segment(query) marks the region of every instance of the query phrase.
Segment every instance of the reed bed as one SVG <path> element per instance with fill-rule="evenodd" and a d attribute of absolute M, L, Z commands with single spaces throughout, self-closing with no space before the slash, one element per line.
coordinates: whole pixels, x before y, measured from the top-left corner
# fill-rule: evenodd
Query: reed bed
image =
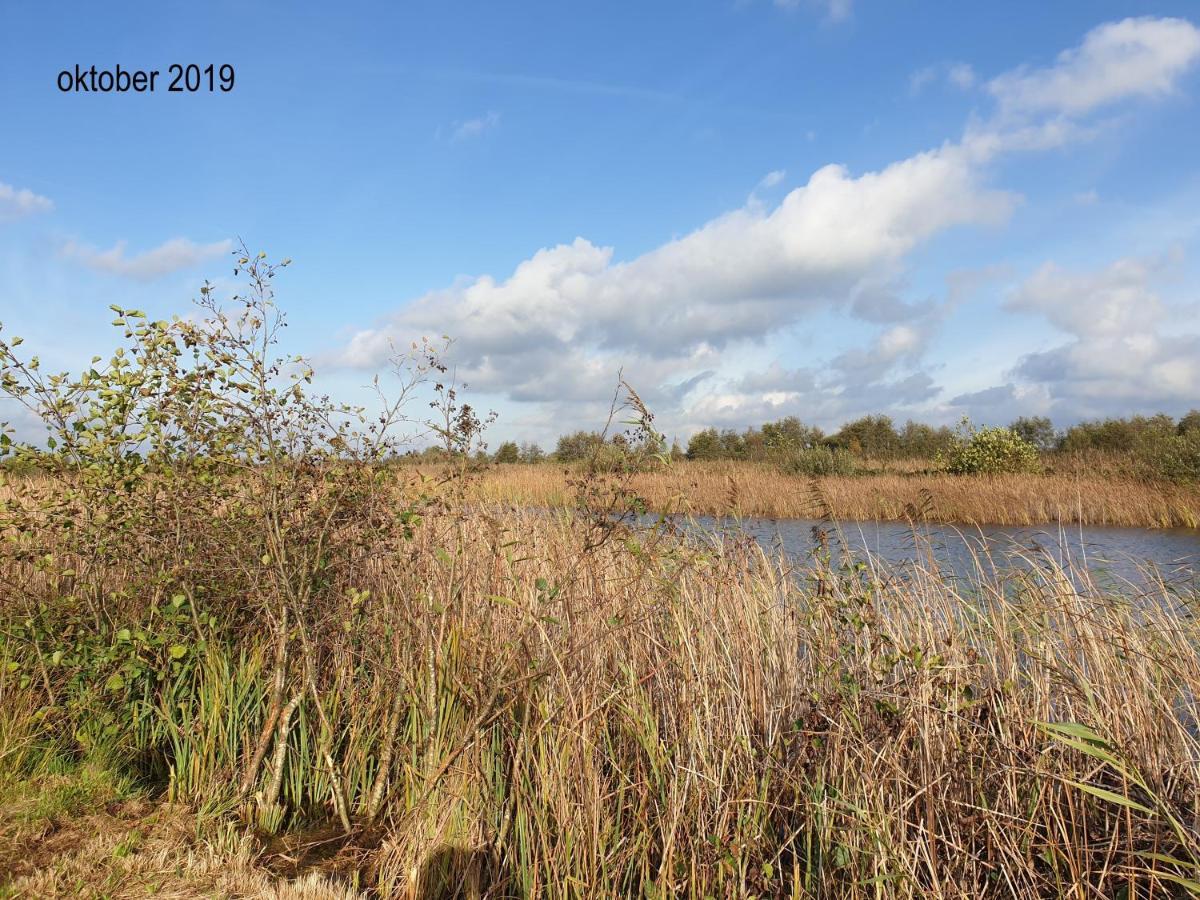
<path fill-rule="evenodd" d="M 1054 523 L 1155 528 L 1200 527 L 1200 486 L 1087 474 L 957 476 L 916 471 L 812 479 L 784 474 L 769 464 L 742 462 L 681 462 L 633 476 L 632 486 L 653 510 L 717 516 L 729 514 L 773 518 L 815 519 L 830 516 L 840 521 L 907 520 L 917 509 L 925 520 L 972 525 L 1033 525 Z M 484 501 L 519 506 L 565 507 L 574 503 L 570 482 L 574 470 L 560 465 L 495 465 L 477 487 L 477 496 Z"/>
<path fill-rule="evenodd" d="M 1200 757 L 1195 728 L 1200 669 L 1194 595 L 1160 584 L 1123 596 L 1102 592 L 1086 575 L 1048 566 L 948 582 L 920 564 L 900 573 L 866 557 L 835 568 L 824 558 L 789 560 L 729 534 L 683 538 L 667 531 L 616 531 L 597 543 L 593 524 L 577 516 L 476 510 L 428 516 L 402 554 L 363 560 L 354 575 L 360 601 L 303 627 L 322 642 L 318 704 L 303 694 L 290 733 L 242 806 L 235 787 L 268 711 L 271 647 L 249 630 L 237 638 L 216 633 L 140 700 L 54 675 L 53 699 L 39 678 L 19 680 L 38 653 L 53 654 L 55 636 L 21 643 L 6 622 L 0 683 L 0 771 L 9 791 L 82 765 L 104 765 L 143 786 L 150 803 L 174 803 L 207 818 L 233 857 L 281 880 L 318 878 L 349 896 L 647 897 L 1167 897 L 1200 880 Z M 65 886 L 47 866 L 12 884 Z M 211 875 L 214 853 L 196 851 L 196 866 Z M 339 802 L 347 804 L 352 828 L 336 828 Z M 256 802 L 277 779 L 278 803 Z M 5 573 L 33 585 L 39 572 Z"/>

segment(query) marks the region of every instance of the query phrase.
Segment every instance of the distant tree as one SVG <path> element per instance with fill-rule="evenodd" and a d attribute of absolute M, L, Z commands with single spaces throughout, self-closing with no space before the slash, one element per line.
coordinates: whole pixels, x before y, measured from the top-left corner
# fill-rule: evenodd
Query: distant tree
<path fill-rule="evenodd" d="M 1058 444 L 1059 436 L 1052 422 L 1048 417 L 1040 416 L 1032 417 L 1019 417 L 1010 426 L 1011 430 L 1028 443 L 1040 451 L 1048 451 L 1054 449 Z"/>
<path fill-rule="evenodd" d="M 520 461 L 524 463 L 538 463 L 544 459 L 545 453 L 537 443 L 525 442 L 520 445 Z"/>
<path fill-rule="evenodd" d="M 1193 409 L 1181 418 L 1177 425 L 1177 433 L 1180 435 L 1185 435 L 1191 432 L 1200 432 L 1200 409 Z"/>
<path fill-rule="evenodd" d="M 748 427 L 741 437 L 741 450 L 744 458 L 754 460 L 762 460 L 768 456 L 769 450 L 766 439 L 762 431 L 753 427 Z"/>
<path fill-rule="evenodd" d="M 689 441 L 686 457 L 693 460 L 744 459 L 747 454 L 745 437 L 730 429 L 726 429 L 718 432 L 714 427 L 697 432 Z"/>
<path fill-rule="evenodd" d="M 824 438 L 823 432 L 817 427 L 804 424 L 796 416 L 789 416 L 774 422 L 765 423 L 761 430 L 767 449 L 773 452 L 793 452 L 818 446 Z"/>
<path fill-rule="evenodd" d="M 896 456 L 900 448 L 900 438 L 895 429 L 891 418 L 885 415 L 869 415 L 844 425 L 831 441 L 834 445 L 868 458 L 885 459 Z"/>
<path fill-rule="evenodd" d="M 436 463 L 449 461 L 453 458 L 452 454 L 447 452 L 444 448 L 437 446 L 428 446 L 419 452 L 415 452 L 409 455 L 422 462 L 429 463 Z"/>
<path fill-rule="evenodd" d="M 691 460 L 712 460 L 721 458 L 721 444 L 719 432 L 714 428 L 709 428 L 697 432 L 690 438 L 686 453 L 687 458 Z"/>
<path fill-rule="evenodd" d="M 557 460 L 563 462 L 575 461 L 590 458 L 604 443 L 604 438 L 600 433 L 580 430 L 570 434 L 561 436 L 558 440 L 554 455 Z"/>
<path fill-rule="evenodd" d="M 746 448 L 743 436 L 730 429 L 724 429 L 719 436 L 722 457 L 726 459 L 744 459 L 746 455 Z"/>
<path fill-rule="evenodd" d="M 1176 433 L 1176 422 L 1169 416 L 1162 413 L 1151 417 L 1135 416 L 1128 418 L 1111 418 L 1101 421 L 1082 422 L 1068 429 L 1059 443 L 1059 449 L 1070 452 L 1084 450 L 1097 450 L 1109 452 L 1127 452 L 1135 450 L 1140 443 Z"/>
<path fill-rule="evenodd" d="M 899 432 L 900 453 L 909 457 L 925 459 L 934 459 L 939 453 L 944 454 L 954 445 L 956 439 L 953 431 L 945 426 L 935 428 L 929 425 L 909 420 Z"/>
<path fill-rule="evenodd" d="M 510 464 L 519 462 L 521 458 L 520 447 L 513 441 L 506 441 L 501 444 L 497 450 L 494 459 L 496 463 Z"/>
<path fill-rule="evenodd" d="M 673 439 L 670 451 L 670 457 L 673 462 L 677 462 L 686 458 L 686 454 L 680 445 L 677 439 Z"/>

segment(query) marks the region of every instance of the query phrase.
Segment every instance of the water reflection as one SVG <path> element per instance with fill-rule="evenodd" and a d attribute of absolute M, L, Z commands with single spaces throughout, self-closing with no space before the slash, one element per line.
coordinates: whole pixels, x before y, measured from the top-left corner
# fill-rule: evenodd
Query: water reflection
<path fill-rule="evenodd" d="M 1097 587 L 1142 589 L 1160 581 L 1176 589 L 1195 589 L 1200 583 L 1200 529 L 1148 529 L 1088 526 L 1015 527 L 1011 526 L 958 527 L 950 525 L 891 522 L 854 522 L 837 525 L 808 520 L 720 519 L 701 517 L 689 521 L 675 520 L 684 530 L 708 533 L 740 533 L 754 539 L 760 546 L 803 559 L 823 550 L 826 543 L 834 564 L 840 564 L 847 552 L 857 560 L 869 556 L 899 570 L 918 564 L 947 578 L 971 580 L 1013 569 L 1060 569 L 1086 573 Z"/>

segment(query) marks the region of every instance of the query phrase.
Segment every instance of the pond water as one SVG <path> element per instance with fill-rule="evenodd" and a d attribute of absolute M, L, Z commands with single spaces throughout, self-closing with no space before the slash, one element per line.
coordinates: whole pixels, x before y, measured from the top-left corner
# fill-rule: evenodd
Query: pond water
<path fill-rule="evenodd" d="M 836 527 L 818 521 L 757 519 L 725 520 L 699 518 L 695 521 L 702 531 L 745 533 L 766 549 L 777 549 L 797 558 L 810 558 L 822 541 L 814 529 L 825 531 L 834 561 L 838 561 L 843 546 L 860 559 L 864 553 L 898 568 L 917 563 L 935 567 L 948 576 L 970 578 L 978 573 L 1055 564 L 1087 571 L 1098 585 L 1143 587 L 1159 578 L 1176 588 L 1200 588 L 1200 529 L 1148 529 L 1093 526 L 1050 526 L 1036 527 L 990 526 L 977 527 L 929 524 L 913 526 L 902 522 L 848 522 Z"/>

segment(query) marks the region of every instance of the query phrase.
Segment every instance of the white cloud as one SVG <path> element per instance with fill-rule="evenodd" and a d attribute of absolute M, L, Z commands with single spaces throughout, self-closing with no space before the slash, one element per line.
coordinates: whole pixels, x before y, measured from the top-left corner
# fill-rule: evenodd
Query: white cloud
<path fill-rule="evenodd" d="M 457 123 L 452 131 L 451 140 L 455 142 L 478 137 L 488 131 L 498 127 L 501 119 L 500 113 L 490 110 L 486 115 Z"/>
<path fill-rule="evenodd" d="M 975 86 L 976 80 L 976 75 L 973 69 L 969 64 L 961 62 L 950 62 L 937 65 L 926 66 L 911 73 L 909 77 L 909 92 L 914 96 L 922 93 L 925 89 L 941 79 L 947 84 L 960 90 L 968 90 Z"/>
<path fill-rule="evenodd" d="M 1200 56 L 1200 30 L 1184 19 L 1144 17 L 1103 24 L 1088 32 L 1080 46 L 1061 52 L 1053 65 L 1042 68 L 1023 67 L 993 79 L 986 86 L 1007 113 L 1083 115 L 1102 105 L 1132 97 L 1165 95 L 1172 91 L 1178 79 Z"/>
<path fill-rule="evenodd" d="M 450 333 L 458 339 L 467 365 L 504 369 L 514 390 L 526 381 L 530 348 L 551 347 L 573 356 L 598 351 L 680 359 L 742 339 L 759 339 L 815 310 L 847 303 L 864 279 L 885 280 L 911 250 L 950 226 L 1004 222 L 1017 198 L 982 186 L 968 156 L 952 144 L 855 177 L 840 165 L 824 166 L 770 210 L 752 204 L 714 219 L 692 233 L 626 262 L 614 261 L 612 248 L 598 247 L 584 239 L 538 251 L 503 281 L 485 275 L 424 296 L 398 313 L 390 323 L 355 334 L 340 356 L 343 363 L 376 366 L 386 354 L 389 338 L 404 342 L 421 333 Z"/>
<path fill-rule="evenodd" d="M 18 189 L 0 181 L 0 222 L 14 220 L 25 216 L 43 212 L 49 212 L 54 208 L 54 204 L 49 198 L 39 195 L 28 189 Z"/>
<path fill-rule="evenodd" d="M 1178 253 L 1155 259 L 1123 258 L 1097 271 L 1071 272 L 1049 262 L 1038 269 L 1006 300 L 1007 309 L 1041 316 L 1071 338 L 1064 343 L 1023 356 L 1012 373 L 1016 382 L 958 399 L 966 403 L 1002 399 L 1005 391 L 1043 397 L 1045 410 L 1069 420 L 1140 410 L 1162 410 L 1178 414 L 1193 405 L 1200 394 L 1200 336 L 1193 316 L 1162 298 L 1154 284 L 1166 279 L 1178 263 Z"/>
<path fill-rule="evenodd" d="M 1093 189 L 1083 191 L 1079 192 L 1074 195 L 1074 199 L 1075 203 L 1081 206 L 1094 206 L 1100 202 L 1100 197 L 1098 192 Z"/>
<path fill-rule="evenodd" d="M 782 8 L 796 8 L 802 5 L 819 8 L 830 22 L 840 22 L 849 18 L 853 11 L 853 0 L 774 0 L 776 6 Z"/>
<path fill-rule="evenodd" d="M 927 66 L 913 72 L 909 77 L 909 92 L 915 96 L 920 93 L 937 79 L 937 69 L 933 66 Z"/>
<path fill-rule="evenodd" d="M 766 189 L 772 188 L 782 183 L 786 175 L 786 170 L 775 170 L 768 173 L 760 182 L 759 186 Z"/>
<path fill-rule="evenodd" d="M 1161 269 L 1161 262 L 1127 258 L 1117 261 L 1101 271 L 1084 273 L 1068 272 L 1052 262 L 1045 263 L 1008 298 L 1005 305 L 1009 309 L 1040 314 L 1062 330 L 1080 336 L 1114 336 L 1138 331 L 1157 324 L 1163 312 L 1162 303 L 1150 285 L 1152 274 Z"/>
<path fill-rule="evenodd" d="M 95 270 L 143 281 L 149 281 L 176 271 L 190 268 L 204 261 L 233 251 L 233 243 L 230 239 L 207 244 L 199 244 L 184 238 L 173 238 L 150 250 L 131 256 L 126 256 L 126 241 L 119 241 L 112 248 L 102 251 L 90 246 L 73 241 L 66 243 L 61 251 L 64 256 Z"/>
<path fill-rule="evenodd" d="M 976 82 L 976 75 L 973 69 L 968 63 L 959 63 L 951 64 L 947 71 L 947 79 L 949 83 L 958 88 L 964 90 L 968 90 L 974 86 Z"/>

